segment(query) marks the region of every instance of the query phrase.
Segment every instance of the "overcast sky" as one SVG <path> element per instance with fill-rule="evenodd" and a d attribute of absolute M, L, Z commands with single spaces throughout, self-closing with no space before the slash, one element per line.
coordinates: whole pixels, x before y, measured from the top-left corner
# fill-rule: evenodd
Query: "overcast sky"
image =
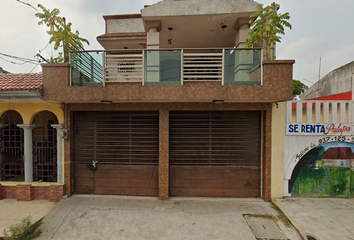
<path fill-rule="evenodd" d="M 279 12 L 289 12 L 291 17 L 292 30 L 287 30 L 281 43 L 277 45 L 277 59 L 294 59 L 296 62 L 294 66 L 294 79 L 297 79 L 310 86 L 319 79 L 319 63 L 321 57 L 321 67 L 320 76 L 322 77 L 332 70 L 354 60 L 354 30 L 352 18 L 354 7 L 354 0 L 279 0 L 275 1 L 281 5 Z M 51 56 L 53 51 L 51 46 L 46 47 L 50 37 L 46 33 L 47 27 L 37 25 L 37 19 L 34 15 L 35 11 L 31 8 L 14 0 L 0 0 L 0 53 L 31 59 L 35 59 L 34 55 L 41 50 L 41 54 L 46 57 Z M 50 9 L 57 8 L 61 11 L 61 15 L 73 24 L 72 29 L 81 31 L 79 35 L 89 40 L 90 44 L 86 49 L 91 50 L 103 49 L 96 40 L 97 35 L 105 34 L 103 15 L 138 13 L 143 6 L 157 2 L 157 0 L 22 0 L 35 6 L 39 3 Z M 4 60 L 16 61 L 0 55 L 0 67 L 13 73 L 41 72 L 41 67 L 31 64 L 17 65 Z M 262 4 L 268 5 L 275 0 L 257 0 Z"/>

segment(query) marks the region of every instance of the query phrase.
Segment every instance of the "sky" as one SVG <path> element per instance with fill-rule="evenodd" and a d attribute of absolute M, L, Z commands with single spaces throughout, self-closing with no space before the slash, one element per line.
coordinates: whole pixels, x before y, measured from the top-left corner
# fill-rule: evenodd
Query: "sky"
<path fill-rule="evenodd" d="M 354 0 L 277 0 L 280 5 L 279 13 L 289 12 L 292 29 L 287 29 L 281 43 L 277 43 L 277 51 L 276 55 L 278 60 L 289 59 L 295 60 L 293 78 L 301 81 L 306 85 L 310 86 L 331 71 L 354 60 L 354 27 L 351 21 L 354 7 Z M 29 63 L 18 65 L 8 61 L 19 62 L 1 54 L 5 54 L 35 60 L 34 55 L 40 52 L 43 56 L 48 57 L 55 54 L 52 46 L 48 45 L 49 37 L 46 26 L 37 26 L 38 19 L 34 16 L 35 10 L 14 0 L 0 0 L 0 66 L 7 71 L 14 73 L 42 72 L 40 65 Z M 89 40 L 90 44 L 85 50 L 101 50 L 102 48 L 95 37 L 104 34 L 105 28 L 103 15 L 138 13 L 146 5 L 155 3 L 159 0 L 21 0 L 35 6 L 39 3 L 50 9 L 57 8 L 61 11 L 60 16 L 64 17 L 73 24 L 72 29 L 80 31 L 80 36 Z M 267 6 L 275 0 L 257 0 L 257 2 Z"/>

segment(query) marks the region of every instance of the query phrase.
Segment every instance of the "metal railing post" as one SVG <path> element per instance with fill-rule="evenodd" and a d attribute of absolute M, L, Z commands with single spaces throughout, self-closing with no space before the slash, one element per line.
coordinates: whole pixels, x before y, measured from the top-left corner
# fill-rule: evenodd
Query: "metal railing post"
<path fill-rule="evenodd" d="M 223 47 L 222 52 L 222 72 L 221 81 L 221 85 L 224 85 L 224 80 L 225 82 L 224 78 L 225 72 L 225 50 Z"/>
<path fill-rule="evenodd" d="M 106 57 L 105 51 L 102 51 L 102 72 L 103 82 L 103 86 L 106 86 L 106 62 L 105 55 Z"/>
<path fill-rule="evenodd" d="M 145 63 L 145 50 L 142 50 L 142 86 L 144 86 L 145 78 L 145 72 L 146 68 Z"/>
<path fill-rule="evenodd" d="M 184 51 L 185 50 L 181 49 L 181 85 L 183 85 L 184 81 Z"/>

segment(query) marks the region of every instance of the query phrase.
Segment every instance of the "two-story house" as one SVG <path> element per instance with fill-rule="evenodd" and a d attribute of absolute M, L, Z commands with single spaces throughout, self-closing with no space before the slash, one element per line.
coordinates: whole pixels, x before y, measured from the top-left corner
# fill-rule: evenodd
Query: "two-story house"
<path fill-rule="evenodd" d="M 276 119 L 276 115 L 284 116 L 284 107 L 277 108 L 278 102 L 292 100 L 292 60 L 276 60 L 262 61 L 262 49 L 242 49 L 249 30 L 249 16 L 257 11 L 257 2 L 245 0 L 165 0 L 143 8 L 140 14 L 132 14 L 105 16 L 105 34 L 96 37 L 105 50 L 71 53 L 70 64 L 43 64 L 44 99 L 64 103 L 65 109 L 65 124 L 68 130 L 68 137 L 64 142 L 64 181 L 66 194 L 102 194 L 148 196 L 156 196 L 165 201 L 171 196 L 228 197 L 261 197 L 267 201 L 271 199 L 273 184 L 283 192 L 282 171 L 278 187 L 272 180 L 272 168 L 278 164 L 280 170 L 283 161 L 282 157 L 276 158 L 277 136 L 277 122 L 284 124 L 284 118 Z"/>

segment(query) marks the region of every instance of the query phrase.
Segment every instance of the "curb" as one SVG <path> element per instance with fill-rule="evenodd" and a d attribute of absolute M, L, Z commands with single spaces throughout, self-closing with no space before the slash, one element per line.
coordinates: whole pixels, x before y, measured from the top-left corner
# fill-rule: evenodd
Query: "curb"
<path fill-rule="evenodd" d="M 283 213 L 288 219 L 294 227 L 299 234 L 301 236 L 302 240 L 308 240 L 307 235 L 306 233 L 298 223 L 285 211 L 284 210 L 280 202 L 275 199 L 272 199 L 271 201 L 279 210 L 283 212 Z"/>

